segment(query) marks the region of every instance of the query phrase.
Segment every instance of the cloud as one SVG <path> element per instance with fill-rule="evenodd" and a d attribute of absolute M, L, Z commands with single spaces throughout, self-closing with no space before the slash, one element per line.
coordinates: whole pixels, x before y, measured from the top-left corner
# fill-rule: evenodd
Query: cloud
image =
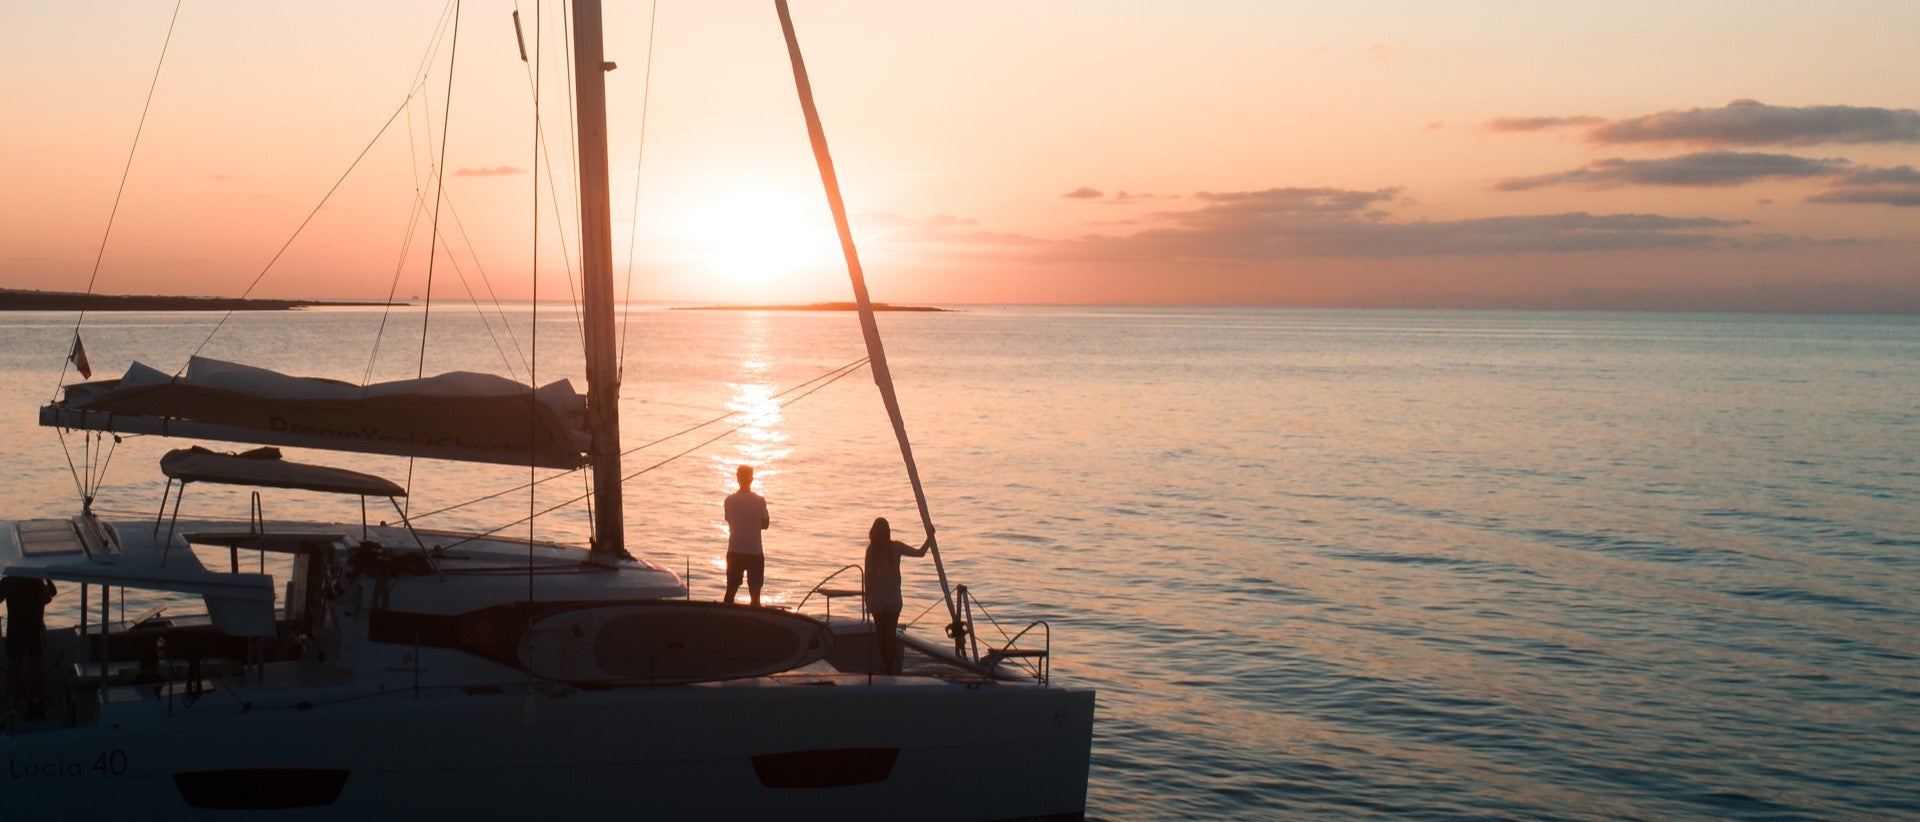
<path fill-rule="evenodd" d="M 863 233 L 871 233 L 876 239 L 896 243 L 934 243 L 956 245 L 1001 246 L 1028 245 L 1045 242 L 1030 236 L 983 230 L 976 219 L 941 214 L 922 219 L 916 219 L 889 212 L 866 212 L 855 216 L 854 224 Z"/>
<path fill-rule="evenodd" d="M 1104 190 L 1085 186 L 1060 195 L 1061 199 L 1100 200 L 1105 205 L 1130 205 L 1144 200 L 1179 199 L 1180 195 L 1161 195 L 1149 192 L 1130 192 L 1126 190 L 1118 190 L 1109 196 Z"/>
<path fill-rule="evenodd" d="M 1862 168 L 1843 176 L 1841 183 L 1853 185 L 1920 185 L 1920 171 L 1911 166 L 1902 166 L 1890 168 Z"/>
<path fill-rule="evenodd" d="M 1765 179 L 1793 179 L 1827 177 L 1842 172 L 1848 162 L 1840 159 L 1810 159 L 1792 155 L 1736 152 L 1700 152 L 1671 158 L 1632 160 L 1617 158 L 1598 160 L 1578 169 L 1531 177 L 1509 178 L 1496 184 L 1493 189 L 1503 191 L 1522 191 L 1561 185 L 1581 185 L 1596 189 L 1633 185 L 1640 186 L 1718 187 L 1739 185 Z"/>
<path fill-rule="evenodd" d="M 1909 207 L 1920 207 L 1920 171 L 1910 165 L 1888 168 L 1861 168 L 1839 177 L 1828 191 L 1807 198 L 1808 202 L 1830 204 L 1879 204 Z"/>
<path fill-rule="evenodd" d="M 1195 199 L 1214 204 L 1195 211 L 1168 213 L 1172 217 L 1194 220 L 1240 219 L 1244 217 L 1265 217 L 1275 215 L 1308 216 L 1353 215 L 1358 214 L 1370 219 L 1384 218 L 1385 213 L 1370 207 L 1396 199 L 1402 189 L 1396 187 L 1365 191 L 1330 188 L 1293 188 L 1289 187 L 1249 192 L 1197 192 Z"/>
<path fill-rule="evenodd" d="M 1672 110 L 1595 125 L 1585 135 L 1589 141 L 1604 144 L 1670 142 L 1714 146 L 1733 146 L 1900 143 L 1920 143 L 1920 110 L 1833 105 L 1793 107 L 1774 106 L 1743 98 L 1720 108 L 1694 108 L 1683 111 Z"/>
<path fill-rule="evenodd" d="M 454 176 L 463 177 L 477 177 L 510 176 L 525 173 L 521 168 L 509 166 L 493 166 L 495 167 L 465 168 L 458 169 L 454 172 Z"/>
<path fill-rule="evenodd" d="M 1158 226 L 1123 236 L 1089 236 L 1059 244 L 1053 250 L 1065 258 L 1122 261 L 1264 261 L 1305 258 L 1389 258 L 1623 251 L 1658 249 L 1729 248 L 1758 240 L 1728 237 L 1727 230 L 1746 225 L 1744 221 L 1645 214 L 1596 215 L 1584 212 L 1435 221 L 1392 221 L 1386 208 L 1399 200 L 1398 188 L 1361 191 L 1327 188 L 1278 188 L 1261 191 L 1196 194 L 1200 208 L 1154 214 Z M 1772 244 L 1796 242 L 1793 238 L 1770 238 Z"/>
<path fill-rule="evenodd" d="M 1569 116 L 1517 117 L 1497 118 L 1484 124 L 1487 129 L 1500 132 L 1519 132 L 1534 131 L 1573 126 L 1593 125 L 1606 122 L 1604 118 L 1583 115 Z"/>

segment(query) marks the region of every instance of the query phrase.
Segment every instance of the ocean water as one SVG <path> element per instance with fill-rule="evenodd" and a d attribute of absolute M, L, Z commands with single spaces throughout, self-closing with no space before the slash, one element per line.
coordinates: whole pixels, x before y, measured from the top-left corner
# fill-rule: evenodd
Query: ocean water
<path fill-rule="evenodd" d="M 1051 629 L 1056 680 L 1100 690 L 1088 811 L 1098 818 L 1920 818 L 1920 319 L 1901 317 L 1568 313 L 978 307 L 881 318 L 951 579 L 968 584 L 1008 631 L 1044 619 Z M 638 447 L 715 418 L 727 419 L 629 455 L 628 527 L 635 552 L 689 574 L 695 597 L 717 597 L 725 530 L 719 511 L 736 463 L 753 462 L 771 506 L 768 597 L 789 603 L 858 554 L 874 515 L 913 532 L 913 499 L 868 373 L 807 385 L 863 355 L 852 315 L 787 312 L 683 312 L 648 309 L 631 314 L 622 416 L 628 445 Z M 200 353 L 354 382 L 452 370 L 527 371 L 525 353 L 538 346 L 537 380 L 580 374 L 572 310 L 545 308 L 514 307 L 488 321 L 468 309 L 330 310 L 234 315 Z M 0 433 L 10 444 L 0 487 L 8 518 L 71 512 L 74 464 L 106 464 L 100 509 L 151 518 L 160 502 L 159 454 L 181 444 L 147 437 L 94 443 L 35 427 L 35 408 L 53 394 L 73 315 L 0 313 Z M 309 452 L 289 456 L 376 472 L 409 483 L 423 526 L 491 529 L 581 493 L 572 475 L 474 506 L 440 509 L 528 481 L 527 470 Z M 92 314 L 82 331 L 96 371 L 116 375 L 133 358 L 172 371 L 210 335 L 218 314 Z M 182 516 L 244 516 L 244 496 L 194 486 Z M 939 596 L 931 562 L 907 566 L 908 619 Z M 535 535 L 578 540 L 586 526 L 578 506 L 535 521 Z M 341 519 L 359 516 L 337 501 L 269 493 L 268 517 L 331 504 Z"/>

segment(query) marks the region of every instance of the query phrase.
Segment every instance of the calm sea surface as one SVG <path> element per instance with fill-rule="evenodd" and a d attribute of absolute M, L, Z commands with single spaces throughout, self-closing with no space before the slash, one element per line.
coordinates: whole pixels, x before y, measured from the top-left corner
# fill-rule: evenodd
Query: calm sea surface
<path fill-rule="evenodd" d="M 1057 680 L 1100 690 L 1089 812 L 1101 818 L 1920 818 L 1920 320 L 1905 318 L 1642 314 L 977 308 L 881 317 L 948 566 L 1010 631 L 1036 618 L 1051 623 Z M 627 444 L 641 445 L 731 412 L 730 419 L 628 456 L 628 522 L 636 552 L 690 574 L 695 597 L 717 597 L 725 533 L 719 506 L 737 462 L 755 463 L 774 518 L 768 538 L 770 596 L 790 602 L 858 553 L 872 516 L 912 532 L 914 505 L 876 393 L 864 370 L 796 400 L 776 396 L 862 356 L 850 314 L 643 311 L 633 314 L 623 410 Z M 9 517 L 70 513 L 73 482 L 57 435 L 34 424 L 36 407 L 52 395 L 74 316 L 0 313 L 0 435 L 10 443 L 0 486 Z M 418 308 L 387 318 L 383 348 L 372 351 L 381 311 L 337 310 L 235 315 L 201 353 L 346 381 L 411 377 L 420 366 Z M 581 493 L 575 476 L 468 508 L 438 509 L 526 481 L 526 469 L 420 463 L 411 467 L 412 510 L 428 527 L 494 527 Z M 83 333 L 97 373 L 115 376 L 134 358 L 172 372 L 209 335 L 218 314 L 92 314 Z M 471 310 L 435 309 L 425 370 L 527 371 L 534 315 L 523 305 L 483 325 Z M 100 508 L 152 517 L 161 489 L 154 461 L 177 442 L 132 437 L 112 451 Z M 570 308 L 540 310 L 537 380 L 579 374 L 577 332 Z M 244 497 L 195 486 L 182 516 L 244 516 Z M 307 452 L 289 455 L 409 479 L 406 460 Z M 350 521 L 358 507 L 269 492 L 266 515 L 302 516 L 313 502 Z M 938 598 L 931 562 L 908 567 L 908 617 Z M 536 521 L 539 536 L 579 539 L 585 512 L 573 508 Z"/>

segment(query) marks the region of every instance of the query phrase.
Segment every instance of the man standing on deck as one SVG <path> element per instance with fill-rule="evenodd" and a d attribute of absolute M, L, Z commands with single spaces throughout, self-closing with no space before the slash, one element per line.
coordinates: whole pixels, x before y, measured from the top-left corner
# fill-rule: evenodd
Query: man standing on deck
<path fill-rule="evenodd" d="M 764 578 L 764 561 L 761 532 L 769 527 L 770 520 L 765 499 L 750 490 L 753 479 L 753 468 L 742 464 L 736 471 L 739 490 L 726 498 L 724 507 L 729 529 L 729 539 L 727 557 L 727 587 L 723 601 L 730 604 L 734 601 L 744 573 L 748 582 L 751 606 L 759 606 Z"/>
<path fill-rule="evenodd" d="M 41 666 L 44 644 L 44 608 L 56 596 L 56 588 L 50 580 L 9 575 L 0 578 L 0 596 L 4 597 L 7 620 L 6 642 L 8 649 L 7 690 L 7 709 L 18 710 L 23 695 L 28 703 L 28 716 L 37 717 L 45 713 L 44 674 Z"/>

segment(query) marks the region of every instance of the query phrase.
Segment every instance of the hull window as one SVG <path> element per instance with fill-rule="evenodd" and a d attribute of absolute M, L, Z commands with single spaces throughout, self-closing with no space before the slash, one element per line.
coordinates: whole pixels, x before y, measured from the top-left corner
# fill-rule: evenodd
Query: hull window
<path fill-rule="evenodd" d="M 190 807 L 214 809 L 276 809 L 330 805 L 337 799 L 347 780 L 350 771 L 335 769 L 239 769 L 175 773 L 174 780 L 184 800 Z"/>
<path fill-rule="evenodd" d="M 899 753 L 899 748 L 853 748 L 789 752 L 757 756 L 751 758 L 756 774 L 763 785 L 770 788 L 827 788 L 848 786 L 882 781 L 889 776 Z"/>

